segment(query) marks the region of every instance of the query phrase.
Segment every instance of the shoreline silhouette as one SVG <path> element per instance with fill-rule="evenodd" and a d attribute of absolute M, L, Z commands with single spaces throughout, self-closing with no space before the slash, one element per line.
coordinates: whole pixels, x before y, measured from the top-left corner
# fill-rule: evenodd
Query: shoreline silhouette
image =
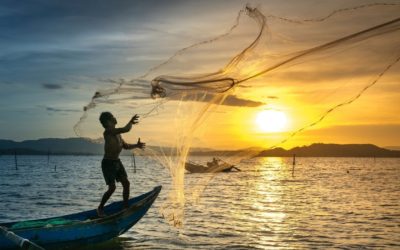
<path fill-rule="evenodd" d="M 299 146 L 288 149 L 278 148 L 270 149 L 258 148 L 260 147 L 233 150 L 229 150 L 206 148 L 192 148 L 190 152 L 190 156 L 199 156 L 222 155 L 226 156 L 233 155 L 243 152 L 250 152 L 257 157 L 291 157 L 295 154 L 298 157 L 400 157 L 400 150 L 394 150 L 398 147 L 383 148 L 372 144 L 345 144 L 323 143 L 314 143 L 306 146 Z M 4 140 L 0 139 L 0 155 L 12 155 L 16 154 L 23 155 L 100 155 L 103 153 L 103 144 L 98 142 L 87 140 L 83 138 L 45 138 L 47 139 L 27 140 L 19 142 L 8 140 Z M 148 148 L 152 149 L 152 152 L 173 152 L 167 147 L 161 148 L 149 145 Z M 132 154 L 128 151 L 121 155 L 129 156 Z"/>

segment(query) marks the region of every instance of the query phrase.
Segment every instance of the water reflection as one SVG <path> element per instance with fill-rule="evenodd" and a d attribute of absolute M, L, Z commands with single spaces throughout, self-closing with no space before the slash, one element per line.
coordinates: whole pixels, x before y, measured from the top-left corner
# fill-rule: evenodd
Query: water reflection
<path fill-rule="evenodd" d="M 113 249 L 117 250 L 140 249 L 246 249 L 250 248 L 275 249 L 346 248 L 399 248 L 400 228 L 400 203 L 400 159 L 367 159 L 345 158 L 298 158 L 292 178 L 292 158 L 260 158 L 248 160 L 240 166 L 241 172 L 221 173 L 210 176 L 195 174 L 186 175 L 187 193 L 195 184 L 204 184 L 200 200 L 189 202 L 185 209 L 185 226 L 182 230 L 171 227 L 160 215 L 159 209 L 167 197 L 170 181 L 168 173 L 163 169 L 147 160 L 137 158 L 137 174 L 130 167 L 130 158 L 123 159 L 131 181 L 132 195 L 137 195 L 147 191 L 160 184 L 164 186 L 160 196 L 144 218 L 122 237 L 103 245 L 92 246 L 85 249 Z M 101 157 L 61 156 L 51 159 L 57 166 L 57 172 L 52 168 L 45 168 L 46 158 L 31 156 L 21 157 L 21 162 L 29 162 L 31 166 L 21 166 L 17 173 L 13 165 L 13 158 L 4 156 L 0 158 L 0 221 L 7 221 L 46 217 L 76 212 L 96 207 L 105 188 L 99 165 Z M 118 186 L 113 201 L 121 199 L 122 188 Z"/>

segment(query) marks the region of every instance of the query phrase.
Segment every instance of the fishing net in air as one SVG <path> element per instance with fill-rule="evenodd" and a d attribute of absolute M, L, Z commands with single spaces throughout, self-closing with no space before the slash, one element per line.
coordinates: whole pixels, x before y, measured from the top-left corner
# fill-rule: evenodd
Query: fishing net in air
<path fill-rule="evenodd" d="M 276 15 L 270 8 L 245 6 L 238 14 L 231 27 L 221 34 L 185 47 L 136 78 L 109 80 L 109 88 L 97 91 L 88 105 L 84 107 L 84 113 L 75 128 L 77 135 L 90 138 L 97 138 L 103 133 L 98 121 L 99 113 L 105 110 L 110 111 L 120 120 L 129 119 L 134 113 L 141 116 L 140 126 L 135 127 L 135 137 L 126 141 L 134 141 L 138 135 L 149 145 L 143 154 L 154 159 L 169 171 L 173 188 L 161 213 L 175 225 L 182 225 L 184 205 L 198 197 L 211 177 L 207 175 L 198 183 L 193 183 L 185 189 L 185 164 L 191 160 L 191 152 L 209 149 L 224 150 L 218 157 L 234 166 L 244 159 L 255 156 L 261 148 L 287 147 L 306 144 L 317 134 L 321 140 L 329 141 L 333 139 L 326 135 L 318 134 L 318 130 L 329 126 L 346 125 L 348 121 L 356 120 L 360 123 L 373 119 L 367 111 L 383 92 L 382 85 L 392 89 L 398 84 L 400 51 L 400 2 L 385 3 L 381 2 L 358 5 L 341 2 L 342 6 L 330 7 L 316 13 L 300 9 L 297 16 Z M 285 115 L 285 122 L 280 129 L 259 126 L 256 121 L 262 111 L 270 111 Z M 397 113 L 395 104 L 387 113 Z M 398 96 L 387 96 L 395 101 Z M 373 107 L 379 112 L 379 104 Z"/>

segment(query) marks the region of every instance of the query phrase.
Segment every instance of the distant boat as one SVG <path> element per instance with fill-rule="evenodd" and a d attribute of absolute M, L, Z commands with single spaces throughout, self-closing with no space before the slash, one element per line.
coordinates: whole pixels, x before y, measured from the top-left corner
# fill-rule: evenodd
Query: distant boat
<path fill-rule="evenodd" d="M 1 227 L 5 228 L 9 231 L 42 247 L 56 249 L 75 247 L 104 242 L 123 234 L 139 221 L 146 213 L 153 203 L 161 190 L 161 186 L 157 186 L 151 191 L 129 200 L 129 209 L 122 210 L 123 205 L 122 201 L 113 203 L 105 207 L 104 210 L 107 216 L 103 218 L 97 217 L 96 210 L 92 210 L 63 216 L 43 219 L 18 222 L 13 222 L 0 224 Z M 3 234 L 0 234 L 0 249 L 4 250 L 19 249 L 17 245 Z"/>
<path fill-rule="evenodd" d="M 185 169 L 191 173 L 206 173 L 225 172 L 229 172 L 235 169 L 235 170 L 239 171 L 241 170 L 237 168 L 233 165 L 222 161 L 222 160 L 214 158 L 212 162 L 208 162 L 206 166 L 192 162 L 186 162 L 185 165 Z"/>

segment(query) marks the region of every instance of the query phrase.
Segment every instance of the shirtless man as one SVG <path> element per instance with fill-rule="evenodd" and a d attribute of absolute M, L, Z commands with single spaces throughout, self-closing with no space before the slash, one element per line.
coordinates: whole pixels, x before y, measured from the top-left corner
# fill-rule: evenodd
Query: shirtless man
<path fill-rule="evenodd" d="M 128 204 L 130 183 L 127 178 L 127 174 L 123 165 L 119 158 L 120 152 L 124 149 L 144 148 L 146 144 L 141 142 L 139 137 L 137 144 L 127 144 L 122 138 L 120 134 L 128 132 L 131 130 L 133 124 L 137 124 L 139 116 L 137 115 L 133 116 L 129 122 L 123 128 L 116 128 L 117 120 L 110 112 L 102 112 L 99 119 L 105 130 L 103 134 L 105 143 L 104 152 L 104 157 L 102 161 L 102 170 L 105 181 L 108 186 L 108 190 L 104 194 L 100 204 L 97 209 L 97 213 L 99 217 L 104 217 L 104 206 L 115 190 L 116 188 L 115 182 L 121 182 L 123 189 L 123 195 L 124 207 L 127 208 Z"/>

